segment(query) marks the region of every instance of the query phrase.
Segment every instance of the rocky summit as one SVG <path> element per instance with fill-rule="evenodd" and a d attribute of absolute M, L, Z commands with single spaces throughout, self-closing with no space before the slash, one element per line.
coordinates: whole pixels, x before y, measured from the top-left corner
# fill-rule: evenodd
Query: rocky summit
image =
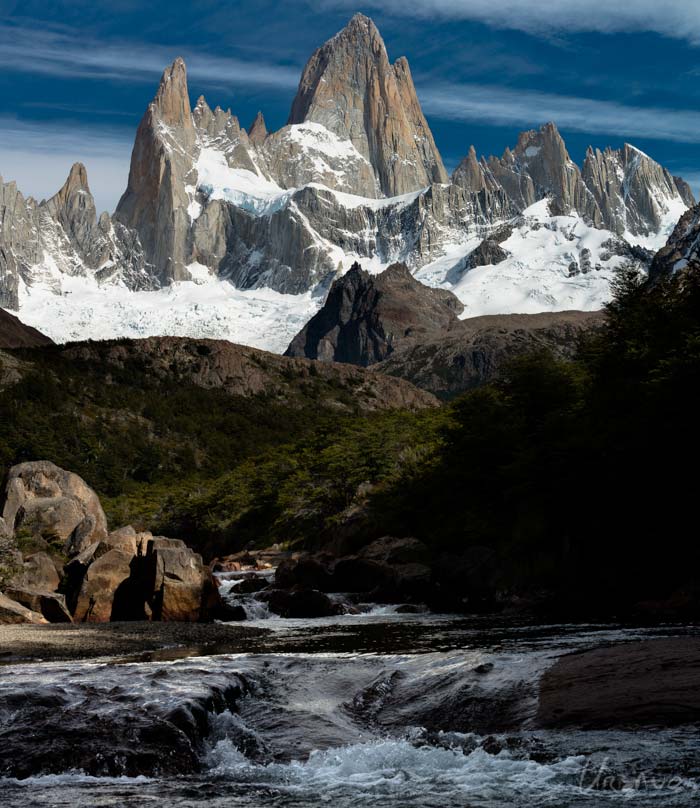
<path fill-rule="evenodd" d="M 280 352 L 321 307 L 334 282 L 357 262 L 373 273 L 402 262 L 420 283 L 454 293 L 464 306 L 463 316 L 601 308 L 610 298 L 610 282 L 618 268 L 632 265 L 643 272 L 694 199 L 688 185 L 630 144 L 619 150 L 589 148 L 582 168 L 574 163 L 554 122 L 524 133 L 499 157 L 479 157 L 472 147 L 449 178 L 421 106 L 405 56 L 392 62 L 377 27 L 367 16 L 356 14 L 343 29 L 314 52 L 305 66 L 284 127 L 269 132 L 263 109 L 246 130 L 231 109 L 210 105 L 202 95 L 192 105 L 185 62 L 180 57 L 167 67 L 136 131 L 127 186 L 114 214 L 97 214 L 84 167 L 76 163 L 62 189 L 48 201 L 25 199 L 14 183 L 0 183 L 0 306 L 14 310 L 55 340 L 176 335 L 222 338 Z"/>

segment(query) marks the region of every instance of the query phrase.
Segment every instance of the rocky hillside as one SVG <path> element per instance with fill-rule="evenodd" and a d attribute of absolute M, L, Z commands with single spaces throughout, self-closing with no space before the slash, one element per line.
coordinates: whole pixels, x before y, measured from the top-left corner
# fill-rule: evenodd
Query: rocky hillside
<path fill-rule="evenodd" d="M 422 342 L 404 347 L 374 367 L 376 371 L 409 380 L 416 385 L 442 398 L 449 398 L 499 378 L 514 359 L 531 354 L 547 353 L 561 360 L 571 360 L 576 356 L 583 338 L 601 327 L 604 321 L 603 313 L 575 311 L 529 315 L 496 315 L 479 317 L 461 321 L 447 333 Z"/>
<path fill-rule="evenodd" d="M 378 275 L 370 275 L 356 263 L 351 270 L 333 284 L 324 305 L 293 340 L 285 355 L 367 366 L 379 362 L 404 345 L 427 341 L 431 335 L 443 333 L 455 326 L 463 307 L 457 298 L 448 291 L 428 288 L 416 280 L 404 264 L 394 264 Z"/>
<path fill-rule="evenodd" d="M 340 364 L 317 364 L 305 359 L 284 357 L 222 341 L 207 340 L 197 341 L 180 338 L 165 337 L 134 341 L 74 344 L 54 349 L 53 354 L 59 360 L 88 366 L 107 380 L 112 371 L 126 372 L 134 367 L 163 383 L 182 383 L 210 390 L 220 391 L 230 396 L 247 398 L 263 396 L 289 406 L 307 406 L 312 398 L 319 407 L 363 412 L 386 409 L 419 409 L 437 404 L 432 396 L 401 380 L 390 379 Z"/>
<path fill-rule="evenodd" d="M 35 347 L 52 344 L 51 340 L 37 330 L 22 323 L 18 318 L 6 311 L 0 308 L 0 349 L 7 349 L 31 347 Z"/>

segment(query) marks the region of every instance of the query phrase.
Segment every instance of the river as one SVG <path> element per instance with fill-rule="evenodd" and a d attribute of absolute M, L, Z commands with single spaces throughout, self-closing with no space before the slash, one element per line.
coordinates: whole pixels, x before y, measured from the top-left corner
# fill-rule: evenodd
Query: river
<path fill-rule="evenodd" d="M 388 606 L 360 614 L 313 620 L 260 619 L 248 625 L 269 630 L 243 643 L 245 653 L 212 653 L 177 647 L 133 658 L 75 662 L 12 662 L 0 668 L 0 743 L 21 750 L 22 776 L 0 779 L 4 808 L 35 806 L 165 806 L 217 808 L 243 806 L 413 806 L 420 808 L 491 808 L 497 806 L 691 806 L 700 800 L 700 739 L 696 727 L 592 731 L 536 729 L 537 678 L 559 655 L 606 644 L 696 632 L 680 627 L 647 629 L 604 625 L 527 625 L 511 621 L 426 614 L 398 614 Z M 167 731 L 159 729 L 153 747 L 133 748 L 148 737 L 148 722 L 160 728 L 176 723 L 193 737 L 194 770 L 173 770 Z M 131 761 L 151 771 L 129 777 Z M 98 776 L 78 770 L 87 758 Z M 200 730 L 187 729 L 191 718 Z"/>

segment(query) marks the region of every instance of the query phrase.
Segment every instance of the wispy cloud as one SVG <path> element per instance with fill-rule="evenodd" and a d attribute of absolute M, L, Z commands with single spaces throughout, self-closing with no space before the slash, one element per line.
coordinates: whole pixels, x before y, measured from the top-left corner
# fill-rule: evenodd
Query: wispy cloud
<path fill-rule="evenodd" d="M 273 88 L 295 89 L 301 72 L 297 67 L 225 57 L 216 57 L 174 44 L 170 47 L 136 42 L 109 42 L 89 40 L 67 29 L 43 29 L 32 26 L 0 24 L 0 68 L 55 77 L 75 77 L 140 82 L 156 80 L 166 66 L 177 56 L 183 56 L 187 62 L 189 75 L 211 85 L 224 87 L 239 85 Z"/>
<path fill-rule="evenodd" d="M 126 185 L 134 130 L 109 127 L 87 126 L 76 123 L 60 122 L 24 122 L 10 117 L 0 116 L 0 174 L 6 182 L 14 179 L 22 192 L 37 199 L 48 198 L 62 186 L 73 162 L 83 162 L 87 167 L 89 183 L 99 210 L 113 210 Z"/>
<path fill-rule="evenodd" d="M 700 44 L 700 3 L 696 0 L 574 0 L 460 0 L 423 0 L 409 4 L 402 0 L 366 0 L 362 6 L 402 16 L 475 20 L 497 28 L 521 30 L 529 33 L 592 32 L 606 33 L 640 31 L 651 31 L 666 36 Z M 314 0 L 319 7 L 354 9 L 357 5 L 356 0 Z"/>
<path fill-rule="evenodd" d="M 588 133 L 610 134 L 619 137 L 653 139 L 690 143 L 700 143 L 700 111 L 631 106 L 609 101 L 544 93 L 539 91 L 517 90 L 490 85 L 448 84 L 418 85 L 418 93 L 425 113 L 436 118 L 506 126 L 535 126 L 551 120 L 564 129 Z"/>

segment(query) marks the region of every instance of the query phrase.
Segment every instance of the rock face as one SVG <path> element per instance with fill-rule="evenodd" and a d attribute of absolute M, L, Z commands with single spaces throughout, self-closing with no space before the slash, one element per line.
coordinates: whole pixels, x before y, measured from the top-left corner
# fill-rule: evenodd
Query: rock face
<path fill-rule="evenodd" d="M 668 171 L 639 150 L 627 143 L 621 150 L 607 149 L 603 152 L 589 147 L 582 171 L 572 161 L 556 125 L 550 122 L 539 129 L 521 133 L 514 150 L 506 149 L 502 157 L 491 157 L 478 161 L 473 147 L 451 177 L 454 183 L 467 190 L 495 199 L 505 193 L 510 216 L 519 213 L 543 198 L 549 198 L 552 215 L 567 215 L 574 211 L 595 227 L 609 230 L 618 235 L 648 236 L 657 233 L 695 202 L 692 192 L 683 179 L 672 177 Z"/>
<path fill-rule="evenodd" d="M 43 537 L 57 540 L 63 544 L 64 550 L 69 555 L 76 555 L 91 544 L 108 536 L 106 519 L 97 495 L 79 476 L 64 470 L 47 461 L 26 462 L 10 469 L 5 492 L 2 516 L 6 524 L 16 532 L 21 529 Z"/>
<path fill-rule="evenodd" d="M 659 231 L 670 204 L 674 203 L 679 211 L 695 203 L 692 192 L 685 182 L 671 176 L 669 172 L 642 152 L 626 143 L 621 150 L 607 149 L 603 152 L 588 148 L 583 169 L 583 179 L 595 199 L 597 208 L 600 212 L 600 222 L 606 228 L 618 234 L 627 232 L 637 235 L 648 235 Z"/>
<path fill-rule="evenodd" d="M 184 61 L 178 58 L 163 74 L 155 99 L 150 104 L 139 125 L 132 155 L 128 186 L 117 207 L 115 218 L 128 227 L 137 231 L 149 261 L 154 267 L 159 279 L 164 282 L 190 278 L 185 266 L 188 261 L 187 238 L 190 222 L 188 208 L 190 201 L 185 187 L 193 182 L 196 136 L 189 99 Z"/>
<path fill-rule="evenodd" d="M 667 277 L 679 272 L 700 272 L 700 204 L 689 210 L 682 216 L 667 243 L 655 256 L 650 269 L 650 278 L 652 282 L 662 277 Z"/>
<path fill-rule="evenodd" d="M 0 525 L 0 589 L 0 622 L 57 622 L 102 623 L 112 621 L 154 620 L 192 622 L 206 619 L 218 610 L 220 603 L 201 558 L 182 541 L 140 533 L 130 525 L 108 533 L 105 517 L 96 494 L 81 478 L 46 461 L 17 465 L 10 470 Z M 62 543 L 62 549 L 70 558 L 64 568 L 62 556 L 39 552 L 22 559 L 15 541 L 28 532 L 32 534 L 32 542 L 43 542 L 48 548 L 56 539 Z"/>
<path fill-rule="evenodd" d="M 355 192 L 364 196 L 375 196 L 377 188 L 386 196 L 394 196 L 417 190 L 436 182 L 447 183 L 447 174 L 418 101 L 407 60 L 402 57 L 392 66 L 389 62 L 384 43 L 374 23 L 362 14 L 356 14 L 344 29 L 315 52 L 305 67 L 288 121 L 289 125 L 313 122 L 321 124 L 344 140 L 349 140 L 357 150 L 372 166 L 376 179 L 376 187 L 358 187 Z"/>
<path fill-rule="evenodd" d="M 42 346 L 52 344 L 52 340 L 33 328 L 22 323 L 18 318 L 6 311 L 0 308 L 0 349 L 11 349 Z"/>
<path fill-rule="evenodd" d="M 332 286 L 325 304 L 294 339 L 287 350 L 288 356 L 302 356 L 327 362 L 345 362 L 363 366 L 374 365 L 377 372 L 409 380 L 419 387 L 442 397 L 448 397 L 485 383 L 496 377 L 508 361 L 516 356 L 547 349 L 559 358 L 572 358 L 582 335 L 602 323 L 602 315 L 596 313 L 568 312 L 534 315 L 498 315 L 459 320 L 462 306 L 454 295 L 444 290 L 431 289 L 417 282 L 404 265 L 396 265 L 377 275 L 370 275 L 357 265 Z M 484 260 L 495 263 L 501 250 L 496 239 L 477 248 L 475 261 Z"/>
<path fill-rule="evenodd" d="M 578 727 L 596 729 L 620 726 L 670 726 L 697 721 L 700 716 L 700 702 L 698 685 L 700 674 L 700 643 L 696 638 L 686 637 L 681 640 L 663 639 L 600 648 L 561 657 L 543 676 L 540 685 L 537 725 L 550 728 Z"/>
<path fill-rule="evenodd" d="M 325 304 L 291 343 L 285 355 L 368 366 L 381 361 L 403 345 L 425 340 L 427 335 L 447 331 L 456 324 L 463 307 L 456 297 L 449 292 L 426 287 L 414 278 L 405 265 L 396 263 L 377 276 L 369 275 L 356 263 L 347 274 L 333 284 Z"/>
<path fill-rule="evenodd" d="M 182 541 L 158 537 L 154 537 L 148 542 L 145 561 L 147 585 L 154 619 L 193 622 L 200 619 L 204 594 L 205 571 L 201 556 L 191 551 Z"/>
<path fill-rule="evenodd" d="M 21 604 L 0 593 L 0 624 L 28 623 L 35 624 L 43 624 L 48 622 L 40 613 L 32 611 Z"/>

